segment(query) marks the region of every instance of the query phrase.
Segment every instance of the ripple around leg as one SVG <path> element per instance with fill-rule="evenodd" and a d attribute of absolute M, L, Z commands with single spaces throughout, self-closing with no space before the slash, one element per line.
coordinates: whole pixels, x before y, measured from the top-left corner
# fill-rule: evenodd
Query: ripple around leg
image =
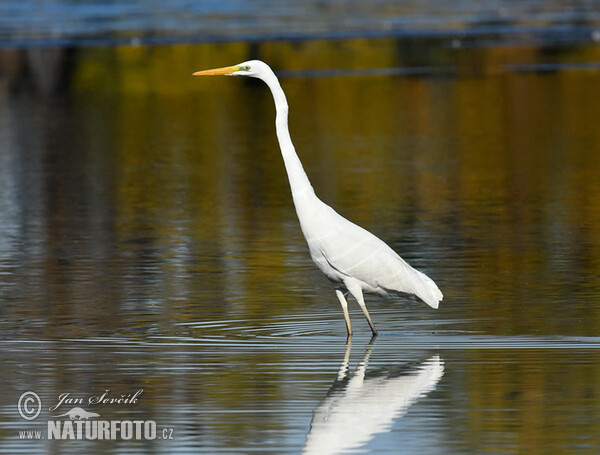
<path fill-rule="evenodd" d="M 454 328 L 462 326 L 465 321 L 455 320 L 404 321 L 402 328 L 395 327 L 395 331 L 385 330 L 381 332 L 379 344 L 394 345 L 402 348 L 417 349 L 448 349 L 457 350 L 480 349 L 600 349 L 600 337 L 562 336 L 497 335 L 470 332 Z M 294 343 L 306 343 L 312 345 L 346 339 L 343 320 L 333 313 L 313 313 L 311 314 L 289 315 L 271 318 L 267 321 L 259 319 L 237 319 L 186 323 L 178 324 L 190 334 L 182 337 L 168 337 L 173 340 L 182 339 L 190 341 L 219 341 L 225 343 L 245 340 L 258 342 L 263 339 L 286 344 L 286 338 L 294 339 Z M 353 339 L 370 339 L 371 334 L 366 324 L 361 321 L 359 312 L 355 312 L 351 315 L 357 320 L 357 329 Z M 386 311 L 373 311 L 374 316 L 385 316 Z"/>

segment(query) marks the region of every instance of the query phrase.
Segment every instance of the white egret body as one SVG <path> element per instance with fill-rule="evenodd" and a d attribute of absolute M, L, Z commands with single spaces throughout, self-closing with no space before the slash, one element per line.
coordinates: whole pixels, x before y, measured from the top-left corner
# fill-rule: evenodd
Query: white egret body
<path fill-rule="evenodd" d="M 285 95 L 276 76 L 268 65 L 261 61 L 253 60 L 233 66 L 193 73 L 199 76 L 221 75 L 248 76 L 260 79 L 266 83 L 272 92 L 276 109 L 276 131 L 298 218 L 312 258 L 316 265 L 335 286 L 335 291 L 343 309 L 348 335 L 352 334 L 346 299 L 348 292 L 356 299 L 366 317 L 372 331 L 375 336 L 377 331 L 368 313 L 363 296 L 364 291 L 382 296 L 403 295 L 414 295 L 433 308 L 437 308 L 443 296 L 434 281 L 408 264 L 384 242 L 366 230 L 344 218 L 317 197 L 305 172 L 291 140 L 288 127 L 288 106 Z"/>

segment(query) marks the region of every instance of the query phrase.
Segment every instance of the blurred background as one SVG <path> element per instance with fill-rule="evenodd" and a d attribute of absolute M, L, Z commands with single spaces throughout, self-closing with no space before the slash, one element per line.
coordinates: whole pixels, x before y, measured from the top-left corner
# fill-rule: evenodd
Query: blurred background
<path fill-rule="evenodd" d="M 345 216 L 373 232 L 437 282 L 445 297 L 438 311 L 404 300 L 367 299 L 374 322 L 383 334 L 373 343 L 371 361 L 385 371 L 440 354 L 445 372 L 430 400 L 360 447 L 378 453 L 466 453 L 495 452 L 596 453 L 600 445 L 600 3 L 595 1 L 247 1 L 2 1 L 0 5 L 0 354 L 3 364 L 0 421 L 0 452 L 138 451 L 136 443 L 19 441 L 17 431 L 25 425 L 13 408 L 23 390 L 32 388 L 50 402 L 61 393 L 145 388 L 144 409 L 135 408 L 139 418 L 161 420 L 176 428 L 176 440 L 142 446 L 145 451 L 300 452 L 315 408 L 333 382 L 346 349 L 344 320 L 332 289 L 311 262 L 298 225 L 274 131 L 274 106 L 268 90 L 258 81 L 235 78 L 192 78 L 192 72 L 258 58 L 273 66 L 289 99 L 291 136 L 318 195 Z M 361 361 L 370 332 L 359 311 L 350 315 L 357 332 L 350 361 Z"/>

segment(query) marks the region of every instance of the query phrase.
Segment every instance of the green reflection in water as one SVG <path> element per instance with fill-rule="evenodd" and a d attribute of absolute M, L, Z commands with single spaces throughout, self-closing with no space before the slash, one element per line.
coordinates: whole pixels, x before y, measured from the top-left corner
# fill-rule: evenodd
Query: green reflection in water
<path fill-rule="evenodd" d="M 140 375 L 101 376 L 112 368 L 107 352 L 88 370 L 76 370 L 90 352 L 75 348 L 71 358 L 58 349 L 45 365 L 44 382 L 53 393 L 78 371 L 72 383 L 82 388 L 93 370 L 100 386 L 147 382 L 149 390 L 170 390 L 178 381 L 173 372 L 183 361 L 182 402 L 206 405 L 212 412 L 239 407 L 250 413 L 260 407 L 265 393 L 273 410 L 296 395 L 297 385 L 318 377 L 325 391 L 330 382 L 313 370 L 316 346 L 344 336 L 343 319 L 332 291 L 312 265 L 298 227 L 274 133 L 272 100 L 262 84 L 234 79 L 203 81 L 190 77 L 193 71 L 258 57 L 291 74 L 281 80 L 289 98 L 292 136 L 317 193 L 344 215 L 373 231 L 438 282 L 446 297 L 438 311 L 400 301 L 371 303 L 377 327 L 395 337 L 425 332 L 431 342 L 445 332 L 483 335 L 598 336 L 600 324 L 600 132 L 598 128 L 600 87 L 597 70 L 568 69 L 570 63 L 600 61 L 599 47 L 548 49 L 534 47 L 453 49 L 444 42 L 355 41 L 78 49 L 50 54 L 56 64 L 56 80 L 45 79 L 26 65 L 26 50 L 2 53 L 15 70 L 3 80 L 1 128 L 0 207 L 3 229 L 0 295 L 3 311 L 2 338 L 40 340 L 116 336 L 134 340 L 172 340 L 212 338 L 209 344 L 137 359 Z M 556 454 L 579 438 L 596 445 L 600 390 L 597 354 L 527 350 L 462 351 L 444 357 L 447 372 L 440 389 L 446 428 L 458 452 L 467 447 L 499 448 L 515 454 L 522 448 L 550 447 Z M 290 382 L 288 358 L 277 349 L 228 348 L 218 340 L 288 339 L 313 341 L 299 353 L 301 373 Z M 232 423 L 220 419 L 204 430 L 226 447 L 240 446 L 258 427 L 238 413 Z M 425 67 L 419 75 L 351 75 L 355 69 Z M 519 71 L 510 64 L 564 63 L 564 71 Z M 260 427 L 285 432 L 285 424 L 276 413 L 260 417 Z M 334 77 L 307 77 L 302 69 L 348 69 Z M 339 354 L 329 353 L 328 373 L 336 373 Z M 404 338 L 395 341 L 392 352 L 402 351 Z M 358 333 L 369 331 L 355 316 Z M 167 405 L 156 398 L 154 413 Z M 322 397 L 299 387 L 316 402 Z"/>
<path fill-rule="evenodd" d="M 43 211 L 33 215 L 49 248 L 33 255 L 35 266 L 24 266 L 23 275 L 43 280 L 45 289 L 27 286 L 29 302 L 50 300 L 69 315 L 71 298 L 86 303 L 91 285 L 105 310 L 115 311 L 124 300 L 144 309 L 148 300 L 160 302 L 151 310 L 177 321 L 200 318 L 228 314 L 264 317 L 287 313 L 300 304 L 338 310 L 325 285 L 313 271 L 297 226 L 274 133 L 272 102 L 262 84 L 234 79 L 200 81 L 190 76 L 196 69 L 237 62 L 255 54 L 281 69 L 355 68 L 431 67 L 431 75 L 417 76 L 294 77 L 282 79 L 289 98 L 292 135 L 317 192 L 341 212 L 386 240 L 413 264 L 430 272 L 447 296 L 440 314 L 462 318 L 489 317 L 490 325 L 466 322 L 466 329 L 498 333 L 593 334 L 598 327 L 599 311 L 588 302 L 598 299 L 600 229 L 598 107 L 594 100 L 600 92 L 596 71 L 520 72 L 509 69 L 516 63 L 596 61 L 598 49 L 591 46 L 553 53 L 535 48 L 450 49 L 443 42 L 415 43 L 358 40 L 346 42 L 273 43 L 76 49 L 60 60 L 61 89 L 36 100 L 16 90 L 15 102 L 31 115 L 19 119 L 16 135 L 33 134 L 16 143 L 30 155 L 18 178 L 41 180 L 31 196 Z M 456 76 L 435 74 L 452 67 Z M 419 318 L 433 315 L 417 307 Z M 72 320 L 66 319 L 62 328 L 70 330 Z"/>

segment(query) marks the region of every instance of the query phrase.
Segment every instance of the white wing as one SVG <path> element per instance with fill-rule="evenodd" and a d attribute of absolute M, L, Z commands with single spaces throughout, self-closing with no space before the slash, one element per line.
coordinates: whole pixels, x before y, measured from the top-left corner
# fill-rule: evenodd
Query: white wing
<path fill-rule="evenodd" d="M 433 308 L 437 308 L 443 296 L 433 281 L 424 274 L 414 269 L 386 244 L 368 231 L 344 218 L 333 209 L 319 200 L 318 209 L 312 204 L 311 214 L 298 210 L 299 219 L 313 259 L 317 266 L 334 282 L 342 282 L 349 277 L 359 281 L 364 291 L 385 295 L 396 293 L 406 293 L 415 295 Z"/>

